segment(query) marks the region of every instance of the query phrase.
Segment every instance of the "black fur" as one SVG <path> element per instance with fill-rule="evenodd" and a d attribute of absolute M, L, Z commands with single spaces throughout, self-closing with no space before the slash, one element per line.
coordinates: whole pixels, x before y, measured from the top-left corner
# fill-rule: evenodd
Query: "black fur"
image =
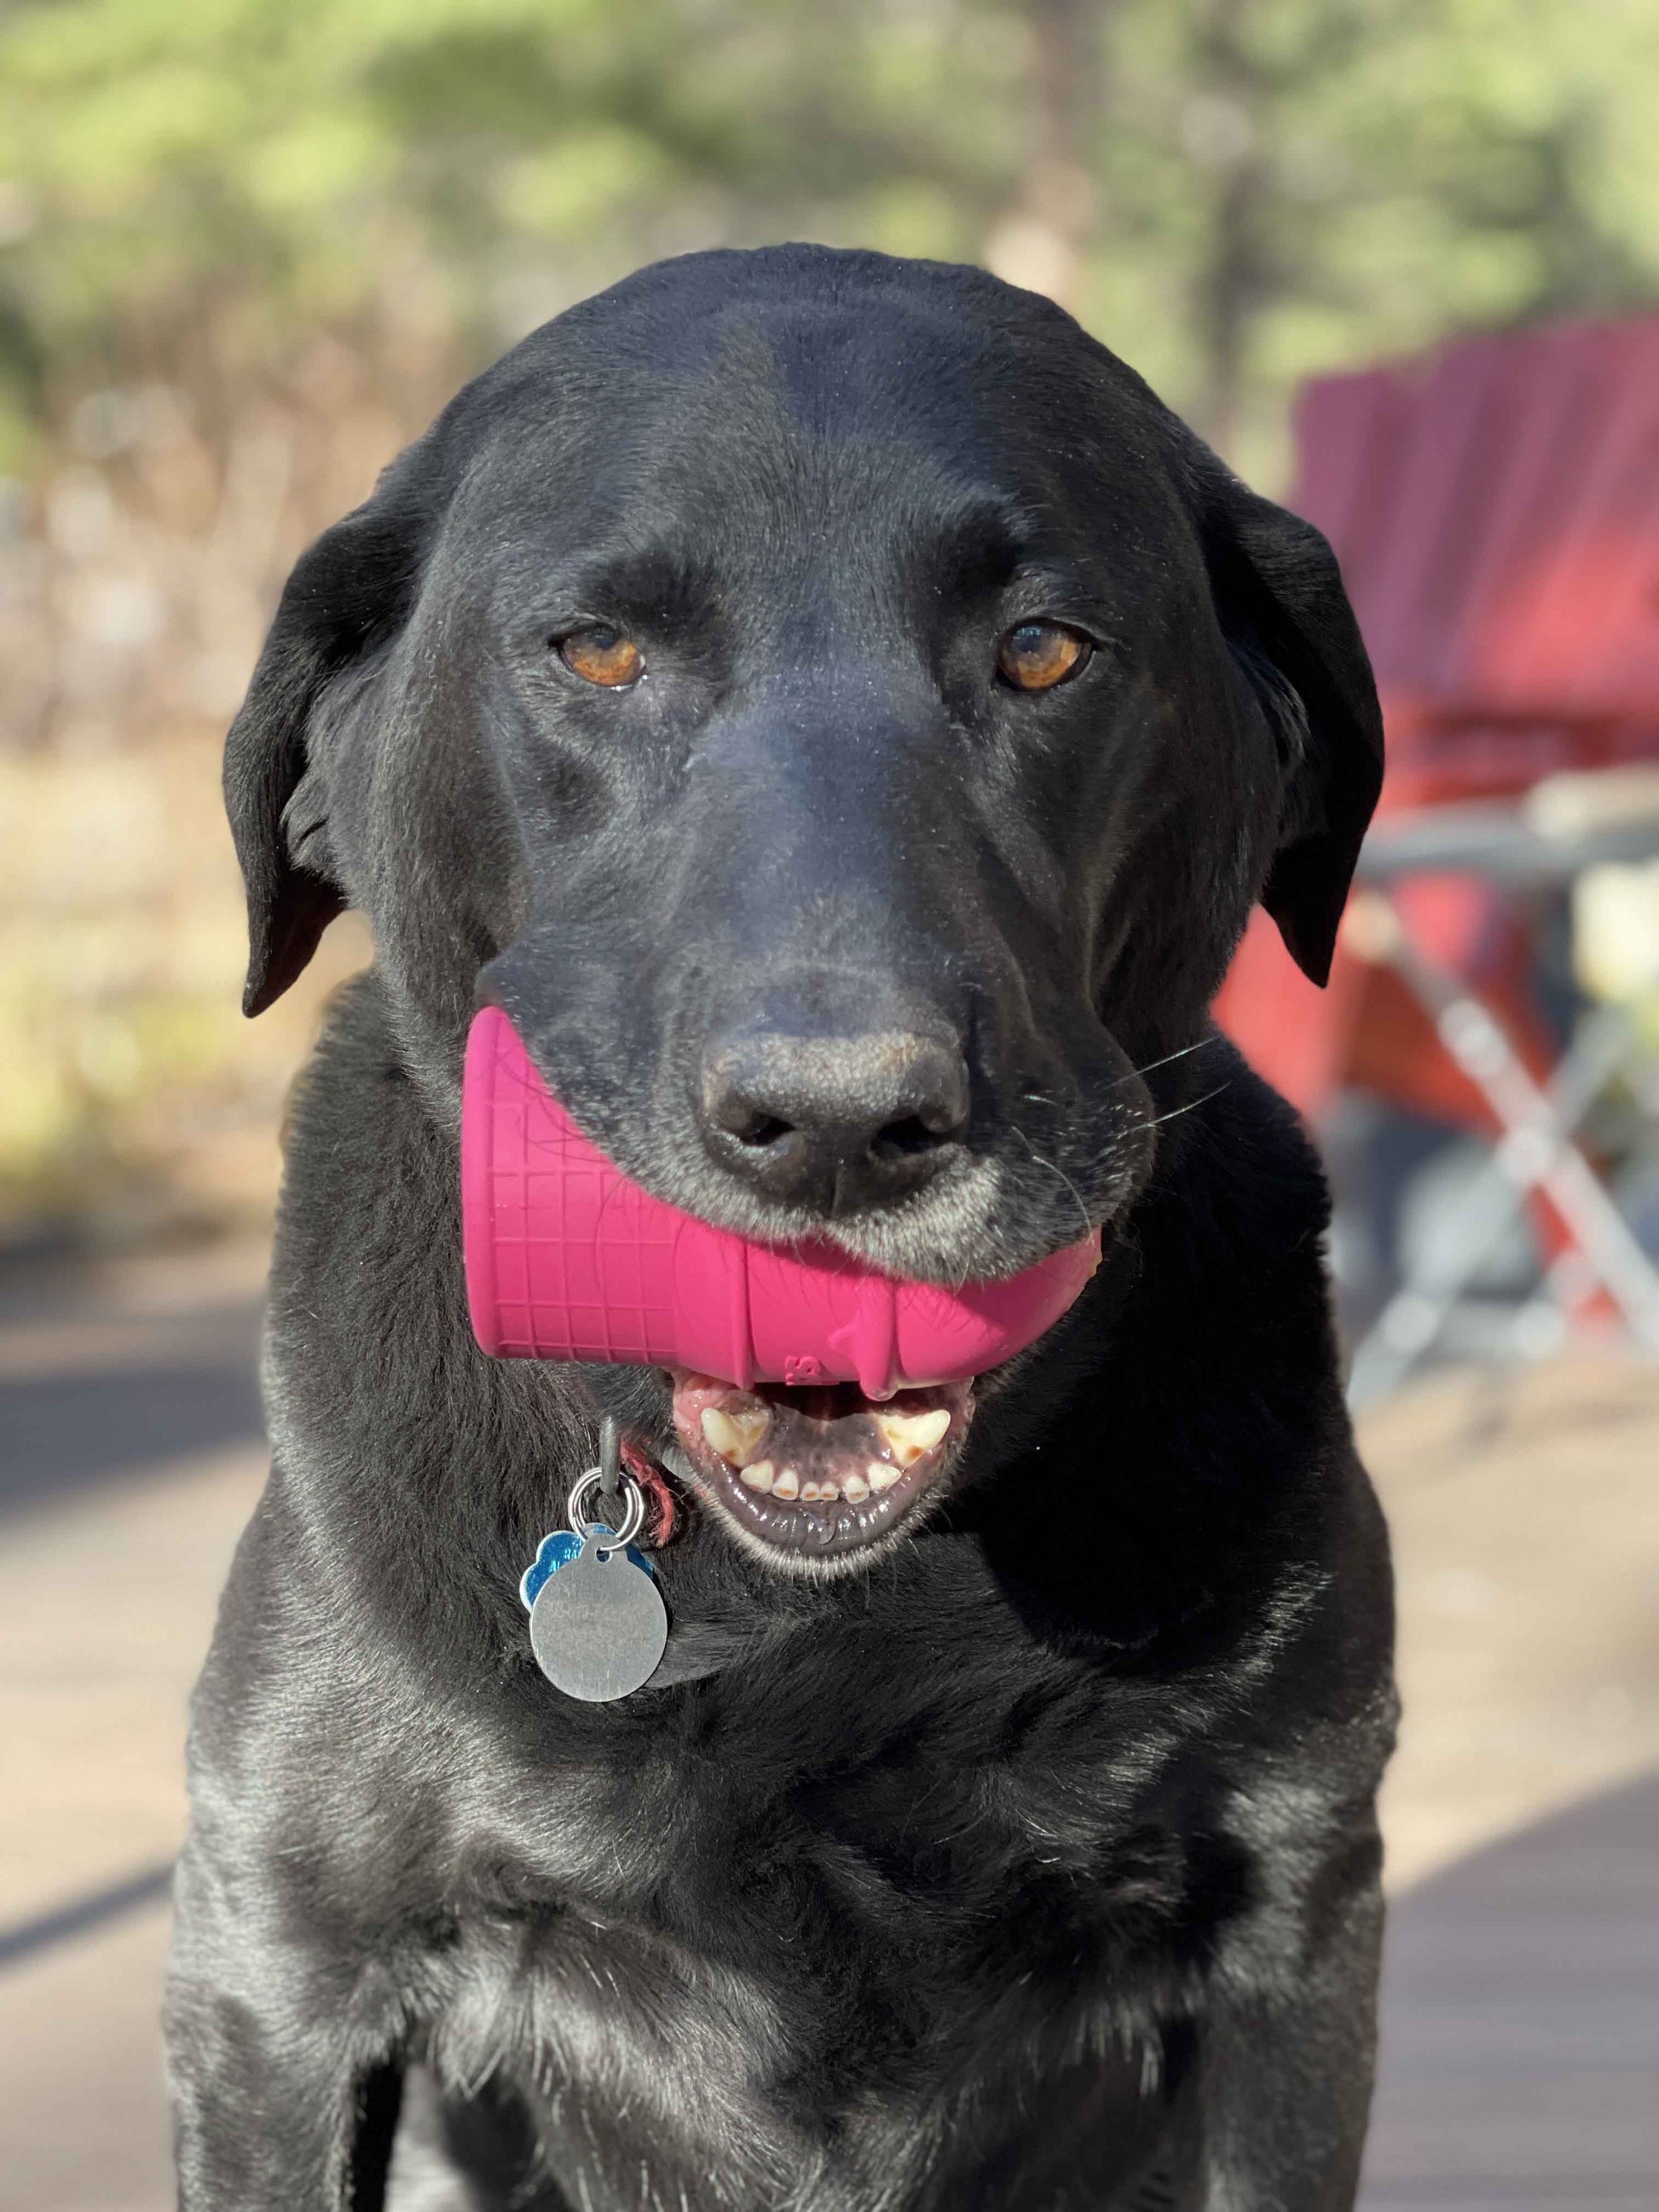
<path fill-rule="evenodd" d="M 1249 491 L 1059 310 L 976 272 L 796 247 L 665 264 L 572 311 L 480 379 L 295 570 L 228 752 L 227 790 L 252 915 L 252 1009 L 286 987 L 342 901 L 370 915 L 377 964 L 343 996 L 297 1101 L 273 1279 L 267 1377 L 274 1470 L 238 1556 L 198 1705 L 168 2028 L 185 2212 L 331 2212 L 380 2203 L 401 2072 L 423 2069 L 478 2204 L 742 2212 L 1074 2212 L 1111 2206 L 1333 2212 L 1352 2202 L 1369 2092 L 1379 1902 L 1373 1796 L 1393 1731 L 1387 1540 L 1343 1414 L 1322 1267 L 1322 1178 L 1293 1118 L 1207 1024 L 1206 1006 L 1255 896 L 1320 976 L 1380 772 L 1380 729 L 1365 658 L 1324 541 Z M 939 1279 L 1007 1272 L 1104 1220 L 1108 1261 L 1067 1320 L 986 1389 L 965 1452 L 928 1525 L 831 1580 L 789 1579 L 738 1547 L 709 1509 L 658 1560 L 675 1628 L 661 1682 L 611 1706 L 574 1705 L 536 1672 L 515 1585 L 611 1406 L 654 1449 L 670 1435 L 660 1375 L 490 1364 L 466 1330 L 455 1192 L 460 1047 L 480 994 L 506 1004 L 561 1095 L 620 1162 L 670 1199 L 752 1234 L 828 1233 L 864 1257 Z M 778 1201 L 724 1174 L 699 1122 L 696 1073 L 714 1039 L 757 1018 L 834 1026 L 853 1001 L 960 1042 L 973 1082 L 968 1136 L 926 1185 L 879 1206 Z M 991 684 L 998 635 L 1041 611 L 1097 639 L 1088 669 L 1041 698 Z M 629 695 L 587 692 L 551 665 L 550 635 L 600 614 L 644 638 L 651 677 Z"/>

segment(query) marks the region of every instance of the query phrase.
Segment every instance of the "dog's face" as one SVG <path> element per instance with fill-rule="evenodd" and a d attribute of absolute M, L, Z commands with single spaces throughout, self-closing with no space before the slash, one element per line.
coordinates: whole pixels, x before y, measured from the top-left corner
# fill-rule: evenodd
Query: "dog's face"
<path fill-rule="evenodd" d="M 478 380 L 296 569 L 230 746 L 227 785 L 253 915 L 252 1011 L 286 988 L 341 902 L 367 910 L 418 1074 L 452 1106 L 465 1023 L 480 995 L 507 1010 L 552 1088 L 619 1164 L 666 1200 L 738 1232 L 780 1241 L 812 1233 L 893 1273 L 945 1282 L 1010 1273 L 1121 1213 L 1149 1173 L 1159 1115 L 1195 1091 L 1185 1060 L 1254 898 L 1265 896 L 1302 964 L 1321 979 L 1381 769 L 1380 726 L 1363 651 L 1323 540 L 1239 486 L 1126 369 L 1051 306 L 974 271 L 791 247 L 665 264 L 558 319 Z M 682 1376 L 675 1405 L 691 1471 L 754 1545 L 844 1558 L 885 1541 L 939 1485 L 969 1414 L 965 1394 L 908 1394 L 888 1408 L 777 1391 L 757 1399 Z"/>

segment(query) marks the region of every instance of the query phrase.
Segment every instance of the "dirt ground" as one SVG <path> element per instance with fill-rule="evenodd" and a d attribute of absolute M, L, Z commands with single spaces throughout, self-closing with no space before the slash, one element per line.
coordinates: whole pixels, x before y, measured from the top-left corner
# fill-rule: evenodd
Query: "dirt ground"
<path fill-rule="evenodd" d="M 1380 2084 L 1364 2204 L 1425 2212 L 1648 2212 L 1659 2193 L 1659 1370 L 1569 1361 L 1500 1376 L 1448 1373 L 1413 1389 L 1366 1420 L 1363 1443 L 1392 1518 L 1399 1569 L 1406 1729 L 1384 1806 L 1393 1910 Z M 0 1279 L 0 2212 L 161 2212 L 171 2202 L 155 2015 L 166 1934 L 165 1871 L 181 1834 L 183 1701 L 206 1644 L 220 1579 L 264 1473 L 251 1375 L 263 1254 L 251 1246 L 192 1260 L 107 1266 L 94 1275 Z"/>

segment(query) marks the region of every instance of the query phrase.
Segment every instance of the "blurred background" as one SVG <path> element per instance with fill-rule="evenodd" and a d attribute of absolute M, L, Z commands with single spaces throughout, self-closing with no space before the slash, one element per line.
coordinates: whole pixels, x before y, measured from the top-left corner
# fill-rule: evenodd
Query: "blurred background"
<path fill-rule="evenodd" d="M 168 2200 L 154 2016 L 168 1863 L 179 1836 L 181 1708 L 263 1462 L 252 1367 L 282 1098 L 330 987 L 369 956 L 355 920 L 336 924 L 308 977 L 257 1024 L 239 1016 L 243 908 L 218 799 L 217 755 L 288 565 L 471 372 L 569 302 L 658 255 L 794 236 L 981 262 L 1066 304 L 1262 489 L 1309 512 L 1335 539 L 1382 679 L 1394 765 L 1330 993 L 1316 998 L 1254 929 L 1218 1011 L 1316 1127 L 1337 1188 L 1333 1254 L 1363 1436 L 1397 1532 L 1409 1721 L 1387 1809 L 1397 1923 L 1369 2204 L 1644 2207 L 1659 2199 L 1659 12 L 1642 0 L 9 0 L 0 19 L 0 2208 L 8 2212 L 156 2212 Z"/>

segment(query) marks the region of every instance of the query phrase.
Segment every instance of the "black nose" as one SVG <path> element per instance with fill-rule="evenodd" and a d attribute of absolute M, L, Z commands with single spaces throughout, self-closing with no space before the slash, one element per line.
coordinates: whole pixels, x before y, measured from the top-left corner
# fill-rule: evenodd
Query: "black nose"
<path fill-rule="evenodd" d="M 969 1114 L 969 1076 L 960 1052 L 952 1046 L 901 1030 L 842 1036 L 801 1036 L 762 1032 L 716 1041 L 702 1064 L 702 1104 L 705 1139 L 718 1160 L 776 1199 L 837 1212 L 892 1200 L 919 1187 L 947 1163 L 963 1134 Z"/>

